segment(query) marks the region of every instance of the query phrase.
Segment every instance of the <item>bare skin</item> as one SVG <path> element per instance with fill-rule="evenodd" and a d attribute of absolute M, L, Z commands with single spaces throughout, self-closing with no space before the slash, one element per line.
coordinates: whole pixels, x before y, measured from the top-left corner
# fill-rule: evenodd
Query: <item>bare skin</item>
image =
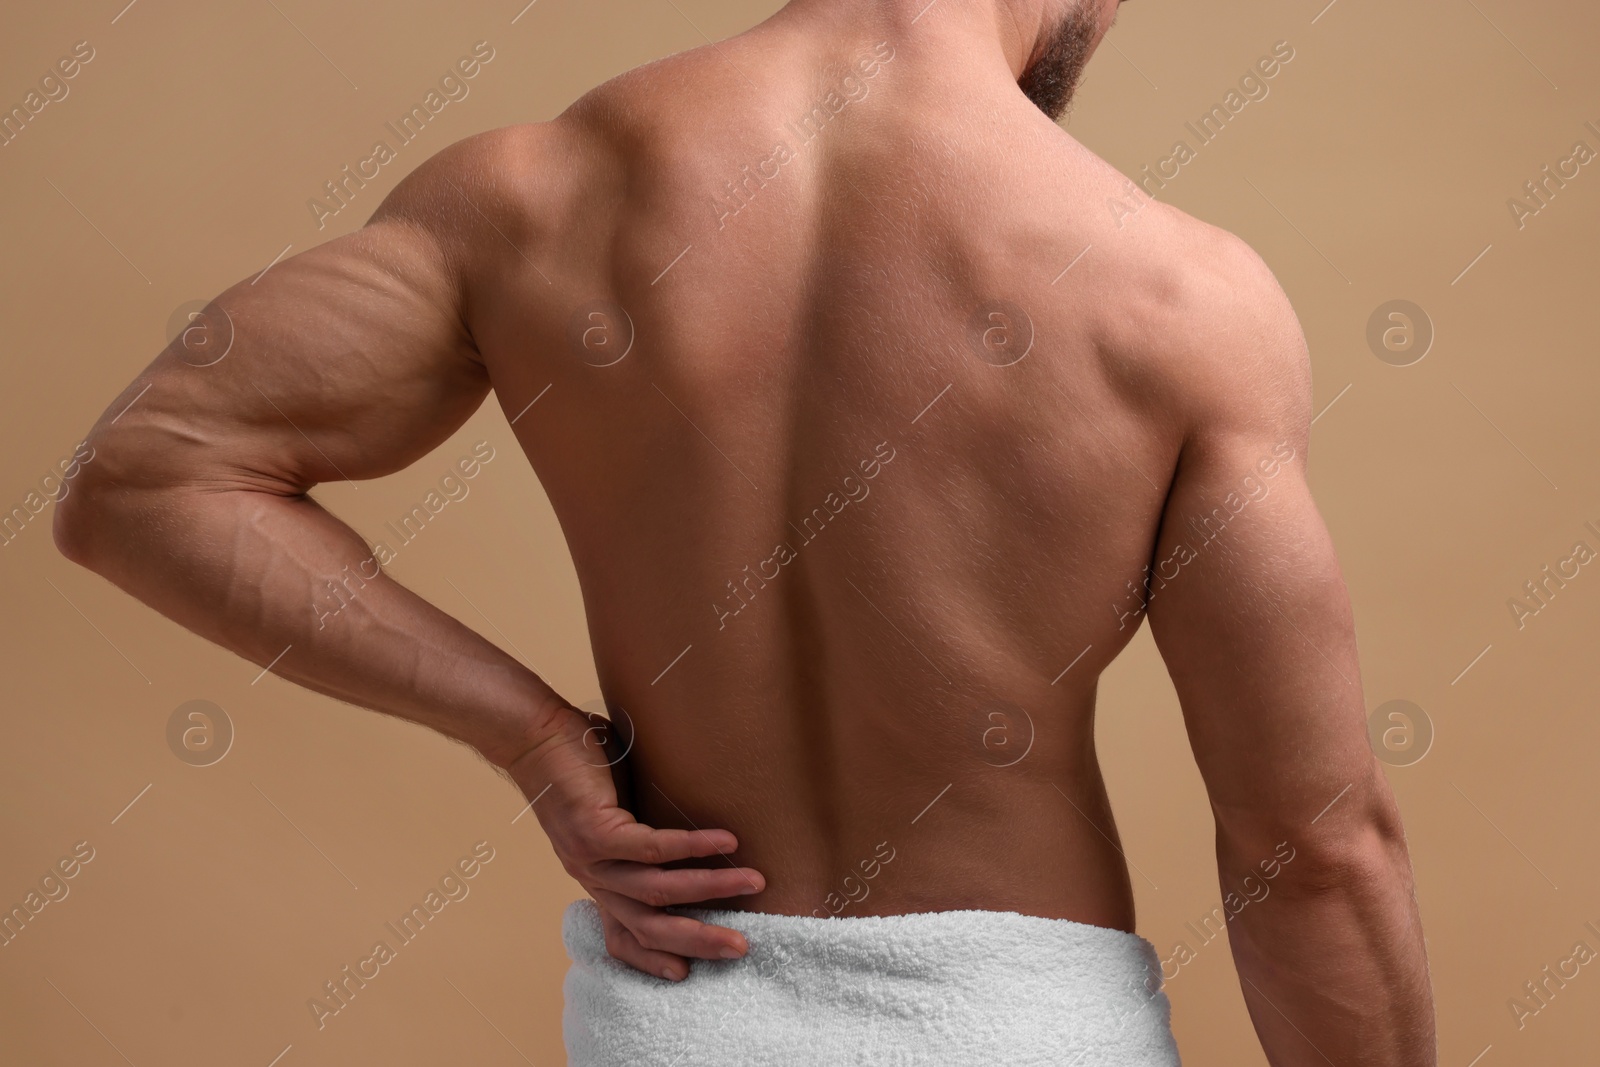
<path fill-rule="evenodd" d="M 57 514 L 61 549 L 190 629 L 265 666 L 303 686 L 433 727 L 474 747 L 522 787 L 567 868 L 604 908 L 611 954 L 653 973 L 681 978 L 689 960 L 745 951 L 742 935 L 664 911 L 678 904 L 845 916 L 982 907 L 1134 930 L 1134 899 L 1092 742 L 1097 678 L 1148 617 L 1176 687 L 1215 816 L 1222 893 L 1292 847 L 1270 895 L 1228 924 L 1245 998 L 1271 1063 L 1433 1064 L 1433 1004 L 1399 813 L 1369 748 L 1351 613 L 1336 558 L 1305 481 L 1311 381 L 1305 344 L 1288 301 L 1260 259 L 1237 239 L 1142 196 L 1017 89 L 1072 0 L 798 1 L 748 34 L 649 65 L 599 87 L 553 122 L 500 129 L 451 146 L 403 181 L 365 226 L 229 289 L 110 406 L 92 432 L 97 458 Z M 372 548 L 307 495 L 317 483 L 395 473 L 445 441 L 493 391 L 556 510 L 580 578 L 599 677 L 616 726 L 594 725 L 521 664 L 365 563 Z M 1075 11 L 1104 34 L 1117 5 L 1094 0 Z M 328 581 L 358 593 L 329 618 Z"/>

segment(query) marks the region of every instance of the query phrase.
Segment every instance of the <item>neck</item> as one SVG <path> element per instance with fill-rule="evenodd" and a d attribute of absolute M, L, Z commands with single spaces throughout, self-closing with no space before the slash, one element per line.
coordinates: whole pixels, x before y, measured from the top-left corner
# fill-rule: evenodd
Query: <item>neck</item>
<path fill-rule="evenodd" d="M 879 34 L 898 49 L 914 44 L 916 52 L 931 56 L 946 55 L 958 69 L 971 64 L 1003 64 L 1016 81 L 1037 57 L 1045 44 L 1048 9 L 1061 5 L 1047 0 L 791 0 L 771 21 L 774 26 L 786 24 L 804 31 L 809 39 L 857 38 L 865 34 Z"/>

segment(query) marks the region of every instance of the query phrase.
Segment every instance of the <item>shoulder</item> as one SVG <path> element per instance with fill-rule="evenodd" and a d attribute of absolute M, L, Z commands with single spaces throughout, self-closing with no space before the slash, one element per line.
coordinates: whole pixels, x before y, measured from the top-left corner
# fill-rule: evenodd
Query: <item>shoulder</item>
<path fill-rule="evenodd" d="M 1091 327 L 1108 373 L 1128 402 L 1190 440 L 1202 433 L 1234 427 L 1275 433 L 1309 420 L 1310 364 L 1305 339 L 1291 302 L 1266 262 L 1244 239 L 1152 197 L 1127 176 L 1064 131 L 1049 130 L 1043 140 L 1053 164 L 1047 240 L 1063 263 L 1083 254 L 1073 286 L 1058 286 L 1060 311 Z"/>
<path fill-rule="evenodd" d="M 1303 438 L 1309 424 L 1311 396 L 1310 359 L 1304 335 L 1290 300 L 1261 256 L 1244 239 L 1160 204 L 1148 228 L 1120 252 L 1120 271 L 1126 280 L 1122 314 L 1107 326 L 1114 347 L 1144 368 L 1159 385 L 1162 404 L 1187 441 L 1219 432 Z"/>
<path fill-rule="evenodd" d="M 513 270 L 552 238 L 593 169 L 584 150 L 582 134 L 567 123 L 556 121 L 512 125 L 483 132 L 452 143 L 419 164 L 390 191 L 363 227 L 373 241 L 389 241 L 406 248 L 422 245 L 430 249 L 462 285 Z"/>
<path fill-rule="evenodd" d="M 500 213 L 558 191 L 565 169 L 560 165 L 574 150 L 575 133 L 569 124 L 553 121 L 512 125 L 478 133 L 451 144 L 425 160 L 401 180 L 378 207 L 368 224 L 397 221 L 433 227 L 441 216 L 452 216 L 467 208 Z"/>

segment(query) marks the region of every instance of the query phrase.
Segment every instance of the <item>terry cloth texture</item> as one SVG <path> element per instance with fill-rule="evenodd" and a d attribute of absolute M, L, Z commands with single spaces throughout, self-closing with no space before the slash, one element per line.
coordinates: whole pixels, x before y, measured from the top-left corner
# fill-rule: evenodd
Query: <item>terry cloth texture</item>
<path fill-rule="evenodd" d="M 675 983 L 636 970 L 609 957 L 595 902 L 581 898 L 563 913 L 563 939 L 571 964 L 565 978 L 563 1029 L 570 1067 L 923 1067 L 1024 1067 L 1179 1067 L 1157 953 L 1148 942 L 1131 933 L 1011 912 L 963 910 L 898 915 L 824 918 L 684 907 L 669 910 L 743 932 L 751 949 L 739 960 L 692 960 L 688 977 Z"/>

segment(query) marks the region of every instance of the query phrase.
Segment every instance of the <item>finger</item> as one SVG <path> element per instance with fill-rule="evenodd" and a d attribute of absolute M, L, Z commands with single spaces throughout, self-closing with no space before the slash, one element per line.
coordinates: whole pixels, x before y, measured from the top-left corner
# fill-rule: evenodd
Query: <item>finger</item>
<path fill-rule="evenodd" d="M 633 821 L 618 824 L 603 833 L 599 850 L 603 858 L 625 860 L 656 866 L 684 859 L 732 854 L 738 847 L 737 838 L 729 831 L 717 829 L 706 830 L 658 829 Z"/>
<path fill-rule="evenodd" d="M 606 907 L 599 907 L 599 911 L 605 935 L 605 943 L 609 954 L 619 961 L 641 971 L 672 981 L 681 981 L 687 974 L 689 966 L 687 961 L 676 955 L 643 947 L 632 933 Z"/>
<path fill-rule="evenodd" d="M 672 914 L 643 904 L 636 900 L 601 888 L 590 890 L 596 900 L 608 908 L 645 948 L 686 957 L 706 959 L 725 959 L 742 957 L 748 950 L 748 943 L 740 931 L 704 923 L 690 917 Z"/>
<path fill-rule="evenodd" d="M 765 889 L 765 880 L 757 870 L 748 867 L 686 868 L 669 869 L 627 861 L 597 863 L 592 869 L 591 876 L 599 886 L 653 907 L 661 907 L 756 893 Z"/>

